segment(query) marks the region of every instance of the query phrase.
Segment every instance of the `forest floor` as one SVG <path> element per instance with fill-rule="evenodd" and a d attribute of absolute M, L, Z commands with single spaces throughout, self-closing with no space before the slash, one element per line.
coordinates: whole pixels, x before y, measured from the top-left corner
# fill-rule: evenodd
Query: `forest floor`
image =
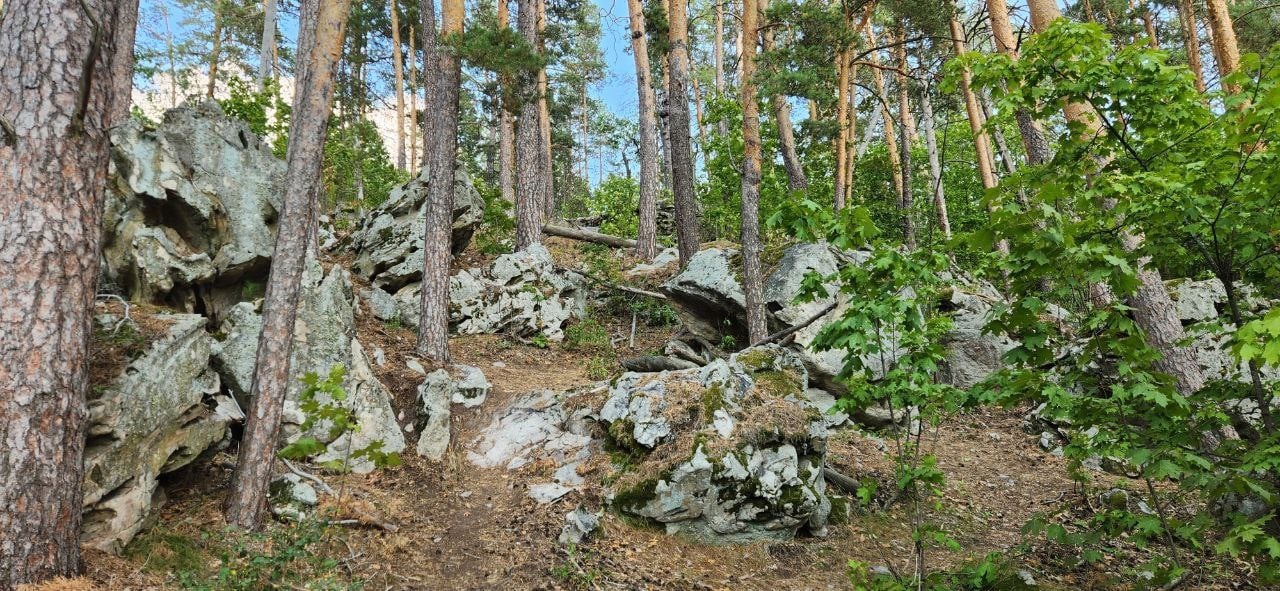
<path fill-rule="evenodd" d="M 556 543 L 566 514 L 580 504 L 593 511 L 601 509 L 601 498 L 576 492 L 545 506 L 529 498 L 526 487 L 539 480 L 536 465 L 518 471 L 478 468 L 466 460 L 467 446 L 514 398 L 532 389 L 568 390 L 598 381 L 588 376 L 589 355 L 553 345 L 545 349 L 497 336 L 465 336 L 452 339 L 455 361 L 482 368 L 493 386 L 486 402 L 475 408 L 453 408 L 451 449 L 442 463 L 429 462 L 406 450 L 402 466 L 364 475 L 324 475 L 329 484 L 359 500 L 364 516 L 393 526 L 395 531 L 365 523 L 328 528 L 323 544 L 312 547 L 334 561 L 330 566 L 345 579 L 362 581 L 365 589 L 848 589 L 846 566 L 850 560 L 908 570 L 911 548 L 905 504 L 853 517 L 849 523 L 831 526 L 826 538 L 806 537 L 787 542 L 711 547 L 694 544 L 658 531 L 628 527 L 606 510 L 598 532 L 582 546 L 567 549 Z M 1064 550 L 1041 541 L 1025 545 L 1020 529 L 1036 515 L 1072 512 L 1091 505 L 1068 475 L 1067 462 L 1040 449 L 1021 424 L 1025 409 L 985 409 L 955 416 L 937 431 L 935 455 L 948 480 L 943 503 L 934 516 L 958 541 L 963 550 L 930 554 L 930 568 L 947 568 L 997 552 L 1017 569 L 1026 569 L 1044 589 L 1136 589 L 1121 573 L 1144 560 L 1144 550 L 1122 546 L 1106 560 L 1087 567 L 1077 566 Z M 120 558 L 92 551 L 87 557 L 87 579 L 105 590 L 208 588 L 179 572 L 216 572 L 221 557 L 222 506 L 235 458 L 223 451 L 217 458 L 178 473 L 166 481 L 168 498 L 151 530 L 139 537 Z M 367 348 L 382 347 L 388 360 L 379 376 L 393 393 L 398 412 L 411 414 L 419 376 L 404 368 L 403 359 L 413 353 L 414 333 L 364 317 L 358 331 Z M 893 478 L 893 462 L 877 439 L 845 427 L 831 436 L 828 461 L 843 472 L 886 482 Z M 1245 565 L 1217 561 L 1194 568 L 1179 589 L 1252 589 Z M 619 346 L 620 357 L 660 348 L 674 329 L 640 327 L 633 347 Z M 630 318 L 605 321 L 613 337 L 626 337 L 630 331 Z M 1135 491 L 1138 484 L 1098 475 Z M 411 449 L 417 434 L 406 437 Z"/>

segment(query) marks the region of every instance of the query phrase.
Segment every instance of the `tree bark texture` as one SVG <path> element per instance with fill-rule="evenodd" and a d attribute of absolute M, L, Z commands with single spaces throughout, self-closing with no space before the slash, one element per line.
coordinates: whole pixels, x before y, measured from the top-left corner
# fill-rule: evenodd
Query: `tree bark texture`
<path fill-rule="evenodd" d="M 637 82 L 639 126 L 639 138 L 638 155 L 640 169 L 637 254 L 645 260 L 649 260 L 656 256 L 656 212 L 659 187 L 657 153 L 656 98 L 652 84 L 646 34 L 646 27 L 641 0 L 628 0 L 629 19 L 631 34 L 631 41 L 636 70 Z"/>
<path fill-rule="evenodd" d="M 689 68 L 687 0 L 670 0 L 668 68 L 670 75 L 668 128 L 670 132 L 670 149 L 672 164 L 672 188 L 676 211 L 676 229 L 681 268 L 697 251 L 700 243 L 697 205 L 694 190 L 694 171 L 691 147 L 688 95 Z M 754 44 L 754 39 L 748 38 L 743 45 Z"/>
<path fill-rule="evenodd" d="M 743 117 L 743 155 L 741 190 L 741 238 L 744 294 L 749 342 L 754 343 L 769 336 L 763 300 L 763 282 L 760 255 L 762 249 L 759 227 L 759 207 L 761 172 L 760 120 L 756 81 L 756 45 L 759 17 L 758 0 L 743 0 L 742 26 L 744 39 L 742 50 L 741 102 Z"/>
<path fill-rule="evenodd" d="M 260 91 L 265 90 L 267 81 L 272 78 L 274 69 L 274 57 L 276 53 L 277 0 L 263 0 L 264 10 L 264 23 L 261 38 L 259 57 L 258 86 Z"/>
<path fill-rule="evenodd" d="M 117 54 L 112 58 L 113 102 L 110 108 L 109 126 L 115 126 L 125 121 L 129 116 L 132 105 L 132 93 L 134 69 L 134 47 L 139 14 L 139 4 L 137 0 L 126 0 L 115 3 L 115 31 L 114 50 Z"/>
<path fill-rule="evenodd" d="M 544 223 L 553 217 L 555 208 L 554 195 L 554 172 L 553 143 L 551 129 L 551 116 L 549 106 L 549 87 L 546 67 L 541 67 L 538 73 L 539 130 L 541 134 L 542 164 L 543 183 L 541 217 L 539 221 Z M 545 40 L 546 18 L 546 0 L 536 0 L 537 47 L 540 53 L 546 54 Z"/>
<path fill-rule="evenodd" d="M 505 203 L 514 204 L 515 200 L 514 141 L 514 118 L 505 100 L 500 100 L 499 132 L 499 179 L 500 195 Z M 509 5 L 508 0 L 497 0 L 497 26 L 505 31 L 509 26 Z M 499 80 L 500 97 L 510 91 L 510 86 L 513 82 L 508 78 L 504 77 Z"/>
<path fill-rule="evenodd" d="M 1191 0 L 1178 0 L 1178 14 L 1181 27 L 1188 66 L 1194 74 L 1196 89 L 1203 94 L 1206 88 L 1201 58 L 1198 25 L 1195 12 L 1195 3 Z"/>
<path fill-rule="evenodd" d="M 113 71 L 133 66 L 114 61 L 133 57 L 115 46 L 119 5 L 137 0 L 31 0 L 9 4 L 0 23 L 0 111 L 0 283 L 0 442 L 0 581 L 0 590 L 59 576 L 79 575 L 79 550 L 91 315 L 99 270 L 101 219 L 108 159 L 108 128 L 117 98 Z"/>
<path fill-rule="evenodd" d="M 1015 114 L 1028 164 L 1036 165 L 1047 162 L 1052 157 L 1049 145 L 1039 124 L 1026 109 L 1019 109 Z M 1013 60 L 1018 59 L 1019 54 L 1009 16 L 1006 0 L 986 0 L 990 26 L 997 51 Z"/>
<path fill-rule="evenodd" d="M 922 122 L 927 148 L 933 199 L 938 225 L 944 239 L 949 240 L 952 236 L 942 176 L 943 171 L 936 137 L 934 116 L 929 89 L 925 88 L 921 91 Z"/>
<path fill-rule="evenodd" d="M 404 124 L 405 116 L 404 73 L 402 50 L 400 40 L 398 0 L 390 0 L 389 5 L 392 42 L 392 58 L 394 75 L 396 106 L 395 117 L 396 149 L 397 169 L 407 170 L 405 132 Z"/>
<path fill-rule="evenodd" d="M 451 241 L 459 110 L 460 68 L 459 58 L 448 44 L 448 39 L 463 32 L 464 10 L 463 0 L 444 0 L 442 4 L 441 28 L 433 54 L 438 64 L 434 70 L 440 75 L 427 83 L 440 87 L 432 95 L 440 102 L 427 106 L 437 119 L 434 130 L 439 136 L 433 143 L 435 152 L 429 155 L 431 180 L 428 184 L 423 250 L 424 266 L 421 287 L 421 310 L 417 347 L 418 353 L 438 364 L 447 364 L 450 360 L 448 337 L 449 287 L 449 274 L 451 263 Z"/>
<path fill-rule="evenodd" d="M 258 346 L 249 412 L 227 507 L 228 523 L 255 530 L 260 524 L 273 469 L 285 394 L 290 380 L 290 353 L 309 236 L 315 223 L 324 144 L 333 101 L 335 76 L 350 8 L 350 0 L 304 0 L 299 26 L 299 62 L 287 160 L 285 190 L 272 263 L 263 306 L 263 327 Z"/>
<path fill-rule="evenodd" d="M 913 169 L 911 148 L 916 139 L 916 127 L 910 106 L 910 79 L 908 75 L 909 65 L 906 57 L 905 44 L 905 31 L 899 18 L 898 28 L 890 38 L 895 45 L 896 65 L 896 79 L 898 90 L 898 103 L 902 134 L 900 143 L 902 184 L 900 196 L 900 205 L 903 216 L 904 245 L 909 249 L 914 249 L 916 245 L 915 227 L 913 215 L 914 202 L 913 195 Z"/>
<path fill-rule="evenodd" d="M 1227 4 L 1225 0 L 1206 0 L 1207 14 L 1211 31 L 1215 57 L 1217 63 L 1220 80 L 1224 80 L 1231 74 L 1239 69 L 1240 53 L 1232 19 Z M 1237 93 L 1241 90 L 1237 84 L 1221 83 L 1222 88 L 1230 93 Z"/>
<path fill-rule="evenodd" d="M 516 204 L 516 250 L 520 251 L 535 243 L 541 242 L 542 212 L 543 208 L 546 177 L 542 170 L 545 162 L 541 145 L 543 137 L 541 130 L 537 74 L 522 76 L 521 85 L 521 105 L 516 125 L 516 144 L 515 149 L 517 177 L 515 190 Z M 532 47 L 538 47 L 537 12 L 536 4 L 539 0 L 520 0 L 518 6 L 518 29 Z"/>
<path fill-rule="evenodd" d="M 791 108 L 786 96 L 779 94 L 775 94 L 770 97 L 770 103 L 779 133 L 779 146 L 785 169 L 788 176 L 788 186 L 791 191 L 801 191 L 807 189 L 808 183 L 797 149 L 791 117 Z M 774 33 L 772 28 L 765 28 L 763 35 L 763 50 L 767 52 L 772 50 L 774 46 Z M 762 0 L 762 12 L 768 8 L 768 0 Z M 846 135 L 842 134 L 840 139 L 844 140 Z M 844 170 L 837 166 L 837 171 Z"/>

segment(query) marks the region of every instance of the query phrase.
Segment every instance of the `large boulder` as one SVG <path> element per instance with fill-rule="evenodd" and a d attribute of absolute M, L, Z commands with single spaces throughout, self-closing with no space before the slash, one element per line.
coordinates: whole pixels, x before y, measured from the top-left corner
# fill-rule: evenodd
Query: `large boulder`
<path fill-rule="evenodd" d="M 136 122 L 128 122 L 112 130 L 112 165 L 103 220 L 103 281 L 133 300 L 162 304 L 185 311 L 201 310 L 216 318 L 223 309 L 254 294 L 266 277 L 274 247 L 276 222 L 281 201 L 285 165 L 243 122 L 224 116 L 216 102 L 190 102 L 166 112 L 157 128 L 149 129 Z"/>
<path fill-rule="evenodd" d="M 303 298 L 296 321 L 290 371 L 298 378 L 310 372 L 325 378 L 333 367 L 340 365 L 346 369 L 342 386 L 348 397 L 342 404 L 354 413 L 356 429 L 333 439 L 328 436 L 327 429 L 317 428 L 308 434 L 328 445 L 326 451 L 317 457 L 318 461 L 346 461 L 348 455 L 380 441 L 384 452 L 404 451 L 405 442 L 391 405 L 391 395 L 374 374 L 363 346 L 355 336 L 354 307 L 355 298 L 349 272 L 340 267 L 334 267 L 326 273 L 320 263 L 313 260 L 308 263 L 302 286 Z M 222 338 L 214 355 L 214 366 L 222 375 L 230 390 L 246 404 L 252 379 L 257 342 L 262 329 L 262 319 L 251 303 L 241 303 L 229 310 L 219 329 Z M 307 419 L 299 406 L 299 398 L 305 386 L 300 379 L 291 379 L 288 386 L 284 411 L 285 435 L 289 441 L 303 435 L 298 428 Z M 360 457 L 349 466 L 354 472 L 369 472 L 375 467 L 369 460 Z"/>
<path fill-rule="evenodd" d="M 214 341 L 204 329 L 206 318 L 196 315 L 159 315 L 149 318 L 148 323 L 166 325 L 165 333 L 108 383 L 96 384 L 89 391 L 89 416 L 88 437 L 85 450 L 84 517 L 81 539 L 82 544 L 108 551 L 118 551 L 142 529 L 155 504 L 165 499 L 158 480 L 161 475 L 182 468 L 227 437 L 229 422 L 240 417 L 235 403 L 219 394 L 219 376 L 208 368 Z"/>
<path fill-rule="evenodd" d="M 788 539 L 803 529 L 817 535 L 824 534 L 831 507 L 823 475 L 827 434 L 824 416 L 804 396 L 809 380 L 802 360 L 775 345 L 748 349 L 698 369 L 650 374 L 625 373 L 613 383 L 598 418 L 606 425 L 608 447 L 629 457 L 628 467 L 608 490 L 612 507 L 627 520 L 655 525 L 704 543 L 743 542 Z"/>
<path fill-rule="evenodd" d="M 586 292 L 577 276 L 557 271 L 550 253 L 540 244 L 534 244 L 522 251 L 499 256 L 487 269 L 462 270 L 450 278 L 450 324 L 458 334 L 511 334 L 524 337 L 543 336 L 552 341 L 563 339 L 563 327 L 569 320 L 584 317 Z M 403 324 L 418 326 L 420 310 L 420 286 L 416 283 L 405 287 L 395 294 Z"/>
<path fill-rule="evenodd" d="M 939 376 L 942 381 L 958 388 L 967 389 L 979 383 L 1004 367 L 1002 356 L 1016 346 L 1016 342 L 1002 334 L 989 334 L 983 329 L 992 318 L 993 308 L 998 301 L 998 294 L 990 286 L 956 284 L 945 294 L 945 298 L 939 304 L 943 311 L 949 312 L 953 326 L 944 339 L 947 347 L 947 354 Z"/>
<path fill-rule="evenodd" d="M 672 301 L 683 326 L 692 334 L 716 347 L 732 348 L 746 344 L 748 339 L 745 318 L 745 299 L 738 273 L 740 256 L 736 247 L 711 247 L 696 253 L 680 273 L 663 284 L 660 289 Z"/>
<path fill-rule="evenodd" d="M 393 189 L 386 201 L 367 216 L 359 228 L 351 235 L 351 247 L 356 256 L 353 268 L 358 275 L 391 293 L 410 283 L 420 281 L 423 262 L 422 248 L 425 223 L 427 188 L 434 177 L 424 168 L 417 177 Z M 454 205 L 451 249 L 455 255 L 463 251 L 484 217 L 484 201 L 471 183 L 470 178 L 463 167 L 459 166 L 454 171 Z"/>
<path fill-rule="evenodd" d="M 549 480 L 532 484 L 528 489 L 529 496 L 541 503 L 554 502 L 574 491 L 584 489 L 588 483 L 578 470 L 600 448 L 600 442 L 592 438 L 593 431 L 589 417 L 592 409 L 585 406 L 572 411 L 565 406 L 572 393 L 536 390 L 515 399 L 506 410 L 499 413 L 471 444 L 467 456 L 472 464 L 482 467 L 515 470 L 532 466 L 544 466 L 550 468 L 551 475 Z"/>
<path fill-rule="evenodd" d="M 1225 306 L 1227 301 L 1226 291 L 1222 282 L 1215 278 L 1203 280 L 1175 279 L 1166 282 L 1166 287 L 1174 303 L 1176 312 L 1180 320 L 1184 322 L 1199 322 L 1213 319 L 1218 317 L 1218 306 Z"/>

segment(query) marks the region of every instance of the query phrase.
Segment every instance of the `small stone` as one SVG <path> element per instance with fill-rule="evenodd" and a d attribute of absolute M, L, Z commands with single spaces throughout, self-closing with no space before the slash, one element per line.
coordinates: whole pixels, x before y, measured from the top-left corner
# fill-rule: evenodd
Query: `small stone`
<path fill-rule="evenodd" d="M 411 370 L 423 376 L 427 376 L 427 371 L 423 366 L 417 359 L 411 358 L 407 358 L 405 362 L 406 366 Z"/>
<path fill-rule="evenodd" d="M 468 498 L 472 496 L 473 492 L 468 490 L 469 491 L 464 491 L 460 493 L 459 492 L 459 497 L 462 498 Z"/>
<path fill-rule="evenodd" d="M 599 528 L 599 518 L 580 506 L 566 514 L 563 528 L 558 540 L 560 544 L 569 545 L 575 545 L 580 544 L 587 540 L 591 534 Z"/>
<path fill-rule="evenodd" d="M 558 500 L 574 490 L 572 488 L 556 483 L 543 483 L 534 485 L 529 487 L 529 496 L 540 504 L 547 504 Z"/>
<path fill-rule="evenodd" d="M 507 366 L 504 362 L 500 361 L 493 361 L 491 364 L 492 367 L 497 368 L 504 368 Z"/>

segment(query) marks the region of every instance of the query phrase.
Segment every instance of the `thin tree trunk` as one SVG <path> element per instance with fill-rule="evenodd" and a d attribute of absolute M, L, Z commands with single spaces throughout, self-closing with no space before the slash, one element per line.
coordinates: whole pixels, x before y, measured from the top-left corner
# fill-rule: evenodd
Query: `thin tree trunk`
<path fill-rule="evenodd" d="M 911 149 L 917 138 L 916 127 L 909 103 L 910 87 L 908 72 L 909 66 L 906 56 L 905 46 L 906 36 L 901 17 L 891 41 L 896 45 L 895 50 L 896 58 L 899 114 L 902 134 L 900 148 L 903 185 L 899 203 L 903 213 L 904 243 L 908 249 L 914 249 L 916 245 L 915 228 L 912 212 L 914 206 L 912 177 L 914 173 Z"/>
<path fill-rule="evenodd" d="M 511 204 L 515 202 L 514 139 L 514 119 L 505 98 L 499 101 L 500 110 L 499 121 L 499 177 L 500 193 L 504 202 Z M 509 26 L 509 9 L 508 0 L 497 0 L 497 24 L 499 29 L 506 30 Z M 503 97 L 509 92 L 512 82 L 509 78 L 503 77 L 499 79 L 499 96 Z"/>
<path fill-rule="evenodd" d="M 724 66 L 724 41 L 723 37 L 724 19 L 724 0 L 715 0 L 714 9 L 714 42 L 713 53 L 714 75 L 714 86 L 717 98 L 722 97 L 725 91 Z"/>
<path fill-rule="evenodd" d="M 554 165 L 551 126 L 551 117 L 549 107 L 549 88 L 546 68 L 542 67 L 538 73 L 539 122 L 540 126 L 544 182 L 542 194 L 542 223 L 554 218 Z M 538 50 L 545 55 L 546 0 L 537 0 L 536 5 Z"/>
<path fill-rule="evenodd" d="M 677 237 L 681 268 L 699 249 L 699 227 L 697 206 L 694 193 L 694 173 L 690 140 L 688 93 L 689 70 L 687 4 L 686 0 L 670 0 L 668 69 L 670 73 L 669 110 L 670 149 L 672 162 L 672 189 L 675 201 Z M 754 39 L 747 39 L 743 46 L 754 43 Z"/>
<path fill-rule="evenodd" d="M 801 191 L 807 189 L 808 183 L 798 154 L 794 132 L 791 119 L 791 108 L 786 96 L 779 94 L 775 94 L 770 97 L 770 101 L 779 134 L 779 147 L 788 177 L 788 184 L 791 191 Z M 763 51 L 773 51 L 775 42 L 773 28 L 766 27 L 763 34 Z M 761 7 L 761 11 L 767 10 L 769 0 L 756 0 Z M 756 124 L 758 133 L 759 122 L 757 118 Z M 837 171 L 844 170 L 837 166 Z"/>
<path fill-rule="evenodd" d="M 1225 0 L 1206 0 L 1206 4 L 1209 23 L 1212 34 L 1212 39 L 1220 80 L 1224 80 L 1239 68 L 1240 54 L 1233 23 Z M 1237 93 L 1241 90 L 1238 85 L 1222 82 L 1221 87 L 1229 93 Z"/>
<path fill-rule="evenodd" d="M 1178 0 L 1178 12 L 1188 64 L 1194 75 L 1196 88 L 1201 93 L 1205 92 L 1206 88 L 1201 60 L 1200 45 L 1198 27 L 1193 0 Z"/>
<path fill-rule="evenodd" d="M 437 119 L 434 130 L 439 136 L 433 143 L 434 153 L 428 155 L 431 180 L 428 185 L 423 246 L 423 278 L 421 284 L 421 311 L 416 352 L 438 364 L 450 363 L 448 336 L 449 296 L 449 274 L 451 263 L 451 241 L 459 110 L 460 61 L 447 41 L 463 32 L 464 0 L 445 0 L 442 4 L 441 27 L 432 53 L 437 61 L 435 69 L 438 76 L 427 83 L 439 87 L 432 95 L 440 102 L 427 106 Z"/>
<path fill-rule="evenodd" d="M 403 58 L 400 37 L 398 0 L 389 0 L 389 5 L 392 42 L 392 57 L 394 76 L 396 104 L 395 121 L 397 169 L 407 170 L 404 121 L 405 117 L 404 78 Z"/>
<path fill-rule="evenodd" d="M 83 467 L 87 412 L 88 368 L 92 310 L 99 271 L 102 214 L 108 158 L 108 126 L 120 98 L 114 72 L 131 68 L 133 54 L 116 46 L 119 12 L 136 11 L 136 0 L 49 0 L 11 3 L 0 16 L 0 70 L 9 74 L 0 78 L 0 311 L 0 437 L 0 574 L 0 590 L 59 576 L 79 576 Z"/>
<path fill-rule="evenodd" d="M 1050 147 L 1039 124 L 1026 109 L 1019 109 L 1015 114 L 1026 156 L 1029 164 L 1036 165 L 1047 162 L 1052 158 Z M 997 51 L 1012 60 L 1018 60 L 1018 51 L 1009 17 L 1008 7 L 1004 0 L 986 0 L 991 28 Z"/>
<path fill-rule="evenodd" d="M 744 40 L 742 51 L 741 99 L 743 118 L 743 156 L 741 190 L 741 236 L 743 275 L 743 289 L 745 302 L 749 343 L 756 343 L 768 335 L 762 291 L 763 280 L 760 260 L 761 242 L 759 227 L 759 207 L 761 172 L 760 119 L 756 83 L 756 44 L 759 14 L 758 0 L 744 0 L 742 23 Z"/>
<path fill-rule="evenodd" d="M 927 147 L 934 205 L 940 230 L 944 239 L 949 240 L 952 235 L 942 177 L 942 169 L 936 137 L 934 116 L 929 88 L 924 88 L 921 93 L 922 123 Z"/>
<path fill-rule="evenodd" d="M 845 127 L 845 167 L 836 172 L 844 179 L 843 193 L 840 197 L 843 204 L 847 204 L 852 198 L 852 187 L 858 155 L 855 151 L 854 139 L 857 133 L 857 102 L 858 86 L 852 82 L 857 79 L 858 69 L 856 65 L 851 65 L 849 69 L 849 78 L 850 82 L 845 99 L 846 120 Z"/>
<path fill-rule="evenodd" d="M 904 188 L 903 168 L 892 114 L 889 109 L 887 92 L 883 72 L 877 56 L 873 53 L 868 57 L 873 75 L 873 79 L 878 101 L 881 106 L 884 135 L 894 188 L 895 199 L 900 201 Z M 865 27 L 865 33 L 870 47 L 876 47 L 876 40 L 870 24 Z"/>
<path fill-rule="evenodd" d="M 223 32 L 223 13 L 222 0 L 214 0 L 213 5 L 214 28 L 212 34 L 212 47 L 209 58 L 208 79 L 206 93 L 207 98 L 213 98 L 215 93 L 217 74 L 221 57 L 221 51 Z"/>
<path fill-rule="evenodd" d="M 258 82 L 259 91 L 265 91 L 268 80 L 272 79 L 274 68 L 274 59 L 276 51 L 277 5 L 276 0 L 263 0 L 264 12 L 264 23 L 261 38 L 259 61 Z"/>
<path fill-rule="evenodd" d="M 644 260 L 651 260 L 656 254 L 656 215 L 658 184 L 656 101 L 652 85 L 647 40 L 645 33 L 646 27 L 641 0 L 628 0 L 629 18 L 633 56 L 635 61 L 637 84 L 639 124 L 639 142 L 638 153 L 640 172 L 639 195 L 639 221 L 636 251 Z"/>
<path fill-rule="evenodd" d="M 118 54 L 112 57 L 113 101 L 108 122 L 109 126 L 117 125 L 128 119 L 132 103 L 132 93 L 134 69 L 134 60 L 133 56 L 138 20 L 138 0 L 126 0 L 116 4 L 114 16 L 116 36 L 114 50 Z"/>
<path fill-rule="evenodd" d="M 227 522 L 255 530 L 260 524 L 272 475 L 284 401 L 290 378 L 290 352 L 309 238 L 316 223 L 316 196 L 319 190 L 323 147 L 331 112 L 335 76 L 350 7 L 350 0 L 308 0 L 303 3 L 299 25 L 297 88 L 290 131 L 285 188 L 274 254 L 263 307 L 263 326 L 258 346 L 250 406 L 227 508 Z"/>
<path fill-rule="evenodd" d="M 848 137 L 851 132 L 848 127 L 849 111 L 849 102 L 847 98 L 850 91 L 850 70 L 848 50 L 842 50 L 836 53 L 837 65 L 837 94 L 836 117 L 838 127 L 835 140 L 835 167 L 833 177 L 834 208 L 838 211 L 844 209 L 846 202 L 845 198 L 847 177 L 844 172 L 847 168 L 848 150 Z"/>
<path fill-rule="evenodd" d="M 170 80 L 169 88 L 170 92 L 170 108 L 176 108 L 178 101 L 178 83 L 176 63 L 176 55 L 167 7 L 164 3 L 160 3 L 159 6 L 164 24 L 165 31 Z"/>
<path fill-rule="evenodd" d="M 418 150 L 420 133 L 418 127 L 418 100 L 417 62 L 418 58 L 416 44 L 416 31 L 412 23 L 409 27 L 409 62 L 408 83 L 410 101 L 408 117 L 409 121 L 409 152 L 408 165 L 416 168 L 422 165 L 418 158 Z"/>
<path fill-rule="evenodd" d="M 516 140 L 515 151 L 517 176 L 515 189 L 516 207 L 516 250 L 521 251 L 533 244 L 541 242 L 545 184 L 546 178 L 542 170 L 544 165 L 538 94 L 538 76 L 534 74 L 521 77 L 521 104 L 516 125 Z M 538 37 L 536 0 L 518 0 L 518 29 L 532 48 L 539 48 Z"/>
<path fill-rule="evenodd" d="M 966 68 L 961 71 L 961 88 L 964 99 L 966 112 L 973 138 L 980 179 L 985 190 L 994 189 L 998 184 L 992 160 L 992 152 L 989 138 L 986 132 L 986 117 L 972 89 L 972 79 L 970 71 Z M 957 17 L 952 15 L 949 25 L 952 38 L 953 48 L 957 56 L 962 55 L 967 52 L 965 32 Z M 1005 255 L 1009 253 L 1008 240 L 1000 240 L 996 247 L 998 251 Z M 931 154 L 931 168 L 933 158 Z M 988 206 L 989 212 L 992 206 Z"/>

